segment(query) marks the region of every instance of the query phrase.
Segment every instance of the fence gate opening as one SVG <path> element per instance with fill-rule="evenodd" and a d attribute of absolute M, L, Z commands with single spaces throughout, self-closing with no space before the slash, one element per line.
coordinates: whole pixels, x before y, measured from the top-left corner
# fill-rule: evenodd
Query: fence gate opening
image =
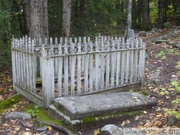
<path fill-rule="evenodd" d="M 138 83 L 143 83 L 144 78 L 145 56 L 145 43 L 142 42 L 142 39 L 137 38 L 130 38 L 126 40 L 122 37 L 98 36 L 91 40 L 90 37 L 69 38 L 65 38 L 45 39 L 45 41 L 24 37 L 19 39 L 13 38 L 12 41 L 12 55 L 13 77 L 13 83 L 14 87 L 18 92 L 39 105 L 43 106 L 48 107 L 53 99 L 57 97 L 67 96 L 74 95 L 78 95 L 97 92 L 121 87 Z"/>

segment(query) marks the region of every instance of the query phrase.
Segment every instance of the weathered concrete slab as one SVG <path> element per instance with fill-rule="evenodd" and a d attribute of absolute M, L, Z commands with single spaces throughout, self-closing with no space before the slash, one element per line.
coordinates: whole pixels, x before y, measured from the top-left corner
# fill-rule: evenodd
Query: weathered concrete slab
<path fill-rule="evenodd" d="M 63 117 L 67 120 L 71 120 L 69 121 L 76 120 L 74 121 L 84 118 L 95 116 L 107 115 L 112 114 L 124 112 L 128 112 L 138 110 L 149 108 L 150 108 L 155 105 L 156 105 L 156 100 L 150 98 L 140 94 L 133 92 L 121 92 L 119 93 L 100 94 L 81 96 L 76 96 L 66 97 L 56 98 L 54 104 L 50 106 L 50 110 L 56 111 L 55 112 L 62 117 Z"/>

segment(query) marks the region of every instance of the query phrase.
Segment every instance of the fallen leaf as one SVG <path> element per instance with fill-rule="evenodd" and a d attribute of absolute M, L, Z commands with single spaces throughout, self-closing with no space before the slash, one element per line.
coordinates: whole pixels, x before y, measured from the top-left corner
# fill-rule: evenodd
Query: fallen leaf
<path fill-rule="evenodd" d="M 94 135 L 98 135 L 100 131 L 100 129 L 96 129 L 98 130 L 94 130 Z"/>
<path fill-rule="evenodd" d="M 48 126 L 48 130 L 51 131 L 52 129 L 52 127 L 50 126 Z"/>

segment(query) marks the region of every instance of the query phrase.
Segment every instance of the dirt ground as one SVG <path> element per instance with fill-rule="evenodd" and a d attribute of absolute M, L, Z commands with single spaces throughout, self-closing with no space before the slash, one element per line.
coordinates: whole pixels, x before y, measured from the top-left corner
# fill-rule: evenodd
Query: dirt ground
<path fill-rule="evenodd" d="M 146 42 L 147 46 L 146 64 L 145 73 L 145 83 L 143 88 L 139 92 L 156 99 L 157 101 L 157 106 L 153 107 L 154 108 L 148 110 L 144 110 L 142 114 L 131 119 L 126 120 L 115 123 L 115 125 L 122 127 L 150 128 L 151 127 L 164 128 L 171 127 L 176 128 L 180 128 L 180 121 L 173 123 L 170 127 L 169 125 L 167 120 L 171 115 L 168 110 L 180 111 L 180 104 L 173 104 L 172 101 L 178 98 L 180 99 L 180 95 L 176 91 L 172 83 L 174 79 L 176 81 L 180 80 L 180 67 L 178 67 L 178 61 L 180 64 L 180 49 L 173 46 L 173 43 L 180 43 L 180 33 L 175 36 L 173 35 L 175 28 L 171 28 L 173 29 L 168 29 L 160 30 L 148 36 L 141 38 Z M 37 123 L 33 123 L 33 121 L 28 121 L 29 126 L 23 124 L 23 122 L 19 120 L 3 120 L 3 116 L 0 116 L 0 134 L 15 135 L 32 135 L 45 134 L 60 135 L 64 134 L 59 130 L 54 128 L 49 129 L 44 132 L 37 132 L 36 129 L 38 127 Z M 12 87 L 12 77 L 9 71 L 4 70 L 4 71 L 0 76 L 1 81 L 0 84 L 0 101 L 7 99 L 16 93 Z M 167 36 L 170 43 L 163 42 L 155 44 L 151 41 L 163 36 Z M 79 131 L 78 135 L 87 135 L 98 134 L 98 132 L 96 134 L 92 128 L 88 131 Z M 158 71 L 159 75 L 155 81 L 150 81 L 150 77 Z M 13 107 L 15 109 L 5 110 L 3 114 L 7 113 L 9 111 L 15 111 L 19 109 L 18 107 Z M 25 101 L 21 106 L 29 103 L 29 101 Z M 98 131 L 98 128 L 97 129 L 94 130 Z"/>

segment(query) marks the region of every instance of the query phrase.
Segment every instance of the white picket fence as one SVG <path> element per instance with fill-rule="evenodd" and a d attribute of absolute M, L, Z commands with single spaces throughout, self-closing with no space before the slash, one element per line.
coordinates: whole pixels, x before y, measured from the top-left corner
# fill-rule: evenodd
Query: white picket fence
<path fill-rule="evenodd" d="M 142 39 L 136 38 L 129 40 L 125 41 L 123 37 L 109 37 L 99 36 L 92 40 L 88 37 L 70 38 L 61 38 L 58 40 L 57 38 L 48 40 L 46 39 L 44 43 L 40 40 L 33 40 L 29 38 L 25 37 L 18 39 L 13 38 L 12 43 L 12 54 L 13 76 L 14 88 L 20 93 L 36 103 L 40 105 L 48 107 L 53 99 L 56 97 L 68 96 L 73 95 L 78 95 L 103 91 L 137 83 L 143 83 L 144 78 L 145 56 L 145 43 L 142 42 Z M 40 77 L 42 81 L 42 87 L 39 91 L 35 84 Z M 41 67 L 40 68 L 39 72 L 37 67 Z"/>

